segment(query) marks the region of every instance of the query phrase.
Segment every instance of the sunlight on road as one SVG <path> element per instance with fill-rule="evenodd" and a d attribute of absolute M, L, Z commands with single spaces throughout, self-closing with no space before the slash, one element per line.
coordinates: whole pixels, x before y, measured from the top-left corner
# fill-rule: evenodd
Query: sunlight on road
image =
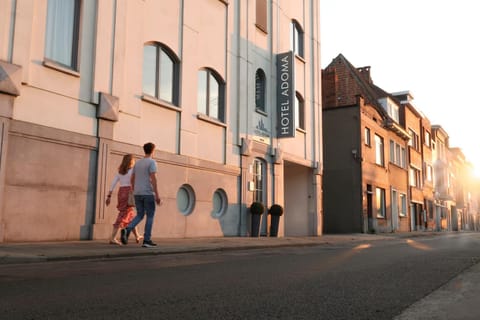
<path fill-rule="evenodd" d="M 407 238 L 406 243 L 409 245 L 414 248 L 421 250 L 427 251 L 432 249 L 431 247 L 413 240 Z"/>
<path fill-rule="evenodd" d="M 344 263 L 350 259 L 356 254 L 360 253 L 363 250 L 367 249 L 371 247 L 371 244 L 361 244 L 352 248 L 347 251 L 334 256 L 324 261 L 323 262 L 321 268 L 322 270 L 326 270 L 333 269 Z"/>
<path fill-rule="evenodd" d="M 363 244 L 359 245 L 353 248 L 353 250 L 360 250 L 367 249 L 371 247 L 371 244 Z"/>

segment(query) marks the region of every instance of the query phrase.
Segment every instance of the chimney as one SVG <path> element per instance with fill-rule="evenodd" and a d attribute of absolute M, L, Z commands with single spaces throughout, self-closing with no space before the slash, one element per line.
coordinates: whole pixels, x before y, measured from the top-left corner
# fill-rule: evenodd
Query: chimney
<path fill-rule="evenodd" d="M 371 84 L 372 82 L 373 84 L 372 78 L 371 80 L 370 69 L 372 67 L 368 66 L 363 67 L 357 68 L 357 70 L 363 78 L 366 81 Z"/>

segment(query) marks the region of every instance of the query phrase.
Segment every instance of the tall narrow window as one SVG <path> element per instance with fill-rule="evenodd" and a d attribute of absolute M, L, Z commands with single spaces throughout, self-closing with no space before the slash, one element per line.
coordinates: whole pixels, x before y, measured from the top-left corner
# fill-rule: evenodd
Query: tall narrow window
<path fill-rule="evenodd" d="M 291 31 L 292 51 L 298 56 L 304 58 L 304 34 L 303 30 L 298 22 L 294 21 L 292 21 L 291 27 Z"/>
<path fill-rule="evenodd" d="M 385 189 L 380 188 L 376 188 L 376 203 L 377 217 L 381 218 L 385 218 L 386 208 L 385 193 Z"/>
<path fill-rule="evenodd" d="M 203 69 L 198 71 L 198 85 L 197 102 L 198 112 L 209 116 L 223 122 L 224 120 L 224 84 L 220 81 L 218 76 L 210 69 Z"/>
<path fill-rule="evenodd" d="M 47 12 L 46 31 L 45 57 L 55 62 L 74 70 L 78 70 L 78 54 L 79 32 L 80 8 L 81 0 L 48 0 Z"/>
<path fill-rule="evenodd" d="M 370 129 L 367 127 L 365 127 L 364 132 L 364 142 L 366 146 L 371 146 Z"/>
<path fill-rule="evenodd" d="M 379 166 L 384 166 L 384 145 L 383 138 L 377 135 L 375 135 L 375 151 L 376 159 L 375 157 L 376 164 L 381 165 Z"/>
<path fill-rule="evenodd" d="M 264 203 L 265 198 L 264 200 L 265 180 L 266 170 L 264 161 L 260 159 L 255 159 L 253 165 L 253 179 L 254 185 L 253 198 L 255 202 L 259 202 Z"/>
<path fill-rule="evenodd" d="M 418 151 L 420 151 L 420 139 L 416 132 L 413 129 L 409 128 L 409 133 L 411 137 L 409 141 L 409 146 L 410 146 L 414 149 Z"/>
<path fill-rule="evenodd" d="M 405 217 L 407 214 L 407 199 L 406 195 L 401 193 L 399 196 L 400 198 L 400 210 L 399 215 Z"/>
<path fill-rule="evenodd" d="M 257 69 L 255 77 L 255 103 L 256 109 L 262 112 L 266 111 L 265 103 L 266 89 L 266 77 L 264 71 L 261 69 Z"/>
<path fill-rule="evenodd" d="M 430 148 L 431 146 L 431 136 L 429 131 L 425 130 L 424 133 L 424 141 L 426 142 L 424 142 L 426 146 Z"/>
<path fill-rule="evenodd" d="M 178 78 L 178 61 L 172 52 L 167 48 L 159 44 L 150 44 L 144 46 L 143 75 L 143 93 L 156 98 L 170 103 L 174 105 L 178 105 L 178 95 L 179 89 Z"/>
<path fill-rule="evenodd" d="M 432 182 L 433 180 L 433 167 L 431 165 L 427 164 L 426 165 L 426 179 L 428 182 Z"/>
<path fill-rule="evenodd" d="M 403 168 L 405 167 L 405 150 L 401 145 L 397 143 L 392 140 L 390 140 L 390 162 L 395 164 Z"/>
<path fill-rule="evenodd" d="M 304 101 L 301 95 L 297 92 L 295 98 L 295 122 L 296 128 L 300 129 L 305 130 L 305 114 Z"/>
<path fill-rule="evenodd" d="M 395 163 L 395 142 L 392 140 L 390 140 L 390 161 L 391 163 Z"/>
<path fill-rule="evenodd" d="M 256 26 L 264 32 L 267 33 L 267 4 L 266 0 L 256 0 Z"/>
<path fill-rule="evenodd" d="M 421 188 L 421 173 L 418 169 L 411 167 L 409 170 L 409 178 L 410 186 L 414 187 Z"/>

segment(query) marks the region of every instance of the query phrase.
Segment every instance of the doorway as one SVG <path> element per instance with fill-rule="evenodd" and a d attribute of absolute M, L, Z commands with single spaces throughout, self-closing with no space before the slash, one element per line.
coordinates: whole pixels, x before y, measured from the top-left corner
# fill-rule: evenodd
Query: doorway
<path fill-rule="evenodd" d="M 371 233 L 374 232 L 373 210 L 373 190 L 372 185 L 368 184 L 367 187 L 367 212 L 368 228 L 367 232 Z"/>
<path fill-rule="evenodd" d="M 313 183 L 313 171 L 311 168 L 291 163 L 285 161 L 284 168 L 284 195 L 285 203 L 284 224 L 285 236 L 310 236 L 315 234 L 318 222 L 316 218 L 315 207 L 315 198 L 314 194 L 315 190 Z"/>

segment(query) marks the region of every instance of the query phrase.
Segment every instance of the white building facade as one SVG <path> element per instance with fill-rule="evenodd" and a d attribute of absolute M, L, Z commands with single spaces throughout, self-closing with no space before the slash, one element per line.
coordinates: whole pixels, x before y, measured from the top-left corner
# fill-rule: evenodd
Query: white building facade
<path fill-rule="evenodd" d="M 319 19 L 319 0 L 101 0 L 5 0 L 0 2 L 0 242 L 96 239 L 108 239 L 117 214 L 115 205 L 105 206 L 106 194 L 123 156 L 129 152 L 137 158 L 143 157 L 142 145 L 147 142 L 156 143 L 157 150 L 154 155 L 158 169 L 159 192 L 164 204 L 156 209 L 153 238 L 244 236 L 250 235 L 250 203 L 260 201 L 267 207 L 277 203 L 284 207 L 279 236 L 321 235 L 322 229 L 322 203 L 321 194 L 322 148 Z M 269 219 L 264 214 L 261 229 L 261 235 L 268 235 Z"/>

